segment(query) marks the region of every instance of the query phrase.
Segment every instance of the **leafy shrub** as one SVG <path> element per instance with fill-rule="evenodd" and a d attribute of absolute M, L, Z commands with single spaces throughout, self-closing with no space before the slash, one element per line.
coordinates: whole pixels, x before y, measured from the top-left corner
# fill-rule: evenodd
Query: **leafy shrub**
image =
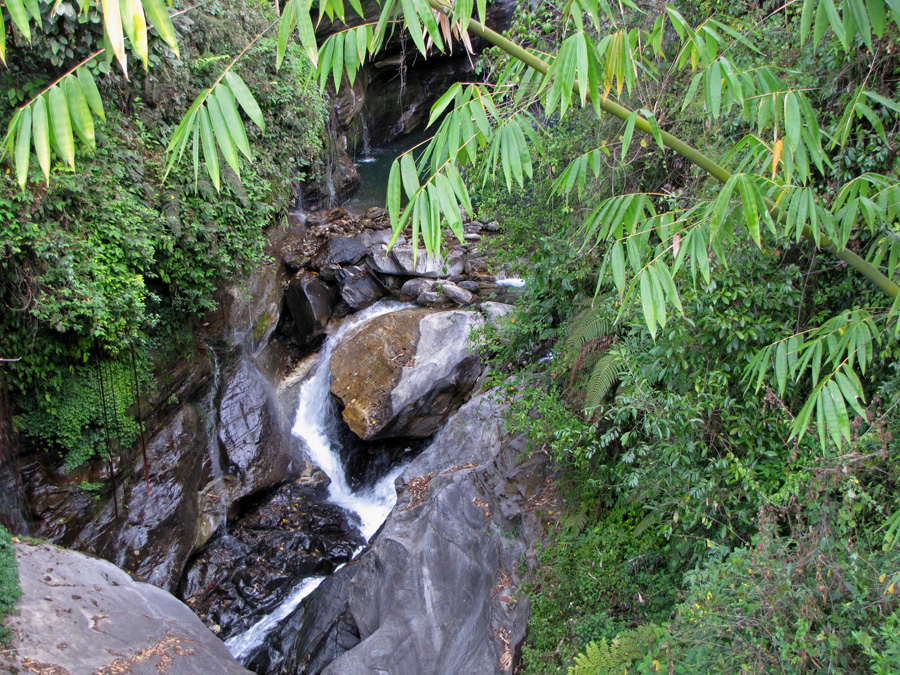
<path fill-rule="evenodd" d="M 8 629 L 2 625 L 3 621 L 14 609 L 15 605 L 21 594 L 21 589 L 19 584 L 15 554 L 15 549 L 9 532 L 0 525 L 0 645 L 6 644 L 10 636 Z"/>

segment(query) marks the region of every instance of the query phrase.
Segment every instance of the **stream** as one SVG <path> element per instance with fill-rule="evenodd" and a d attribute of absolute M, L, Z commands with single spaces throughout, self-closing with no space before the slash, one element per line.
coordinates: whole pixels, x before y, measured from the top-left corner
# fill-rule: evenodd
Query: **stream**
<path fill-rule="evenodd" d="M 330 391 L 331 381 L 330 360 L 332 354 L 350 332 L 378 316 L 407 308 L 409 304 L 393 301 L 382 301 L 349 317 L 324 343 L 313 371 L 301 388 L 292 434 L 302 440 L 306 445 L 310 460 L 329 477 L 328 500 L 346 510 L 359 529 L 366 542 L 376 533 L 392 510 L 397 498 L 394 481 L 403 468 L 397 465 L 373 484 L 354 490 L 347 480 L 345 468 L 340 456 L 340 447 L 336 439 L 339 421 L 339 411 Z M 238 661 L 246 658 L 284 618 L 291 614 L 302 601 L 318 587 L 325 577 L 312 577 L 302 580 L 282 604 L 247 630 L 228 639 L 225 644 Z M 354 555 L 358 554 L 365 546 L 361 546 Z"/>

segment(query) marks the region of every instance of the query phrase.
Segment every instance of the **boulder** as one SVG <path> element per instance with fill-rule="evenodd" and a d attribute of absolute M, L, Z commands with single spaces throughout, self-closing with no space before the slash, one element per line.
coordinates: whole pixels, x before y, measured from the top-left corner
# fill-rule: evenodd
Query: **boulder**
<path fill-rule="evenodd" d="M 376 317 L 335 349 L 330 364 L 333 377 L 331 389 L 343 405 L 342 415 L 352 431 L 363 440 L 402 436 L 423 438 L 433 434 L 467 396 L 482 371 L 482 365 L 476 355 L 470 352 L 469 337 L 472 330 L 485 321 L 478 312 L 459 311 L 433 312 L 422 309 L 408 309 Z"/>
<path fill-rule="evenodd" d="M 375 245 L 369 251 L 366 262 L 367 266 L 373 271 L 385 275 L 403 275 L 407 273 L 398 264 L 391 253 L 387 252 L 387 245 Z"/>
<path fill-rule="evenodd" d="M 0 652 L 0 667 L 4 672 L 89 673 L 132 673 L 136 675 L 194 675 L 198 673 L 237 675 L 249 673 L 231 655 L 228 650 L 185 605 L 165 591 L 149 584 L 134 581 L 127 573 L 108 562 L 49 545 L 16 543 L 16 552 L 23 595 L 17 605 L 18 612 L 8 618 L 6 624 L 12 631 L 11 649 Z"/>
<path fill-rule="evenodd" d="M 528 554 L 540 531 L 540 521 L 528 504 L 545 489 L 546 463 L 540 455 L 522 462 L 523 440 L 505 435 L 500 405 L 486 394 L 464 405 L 426 449 L 406 467 L 398 480 L 398 502 L 374 542 L 356 561 L 327 579 L 282 625 L 246 663 L 262 672 L 302 672 L 312 675 L 358 675 L 380 673 L 399 675 L 511 674 L 524 637 L 529 608 L 527 597 L 519 594 L 524 569 L 534 562 Z"/>
<path fill-rule="evenodd" d="M 446 282 L 440 286 L 442 294 L 448 299 L 457 304 L 461 305 L 470 304 L 473 300 L 473 294 L 470 292 L 452 283 Z"/>
<path fill-rule="evenodd" d="M 291 281 L 285 293 L 285 303 L 292 319 L 292 335 L 302 343 L 309 343 L 314 337 L 323 334 L 337 302 L 337 293 L 334 288 L 313 274 L 302 270 Z"/>
<path fill-rule="evenodd" d="M 337 279 L 342 299 L 354 310 L 360 310 L 370 306 L 385 295 L 384 289 L 369 273 L 367 269 L 361 266 L 352 266 L 340 270 L 337 275 Z"/>
<path fill-rule="evenodd" d="M 344 266 L 353 265 L 362 260 L 366 253 L 366 245 L 357 238 L 345 237 L 333 237 L 325 241 L 318 249 L 313 259 L 313 265 L 320 269 L 330 265 L 337 265 Z"/>
<path fill-rule="evenodd" d="M 419 277 L 421 278 L 412 278 L 404 283 L 400 290 L 401 295 L 408 298 L 417 298 L 421 293 L 432 290 L 435 284 L 434 280 Z"/>
<path fill-rule="evenodd" d="M 500 230 L 500 225 L 498 221 L 490 221 L 483 226 L 483 229 L 489 232 L 495 232 Z"/>
<path fill-rule="evenodd" d="M 289 431 L 288 426 L 269 383 L 255 365 L 246 358 L 239 358 L 227 373 L 219 406 L 219 442 L 228 464 L 227 471 L 238 478 L 230 496 L 234 501 L 254 494 L 262 490 L 296 478 L 302 469 L 302 455 Z"/>
<path fill-rule="evenodd" d="M 485 302 L 478 306 L 482 312 L 490 323 L 494 323 L 513 312 L 515 308 L 513 305 L 497 302 Z"/>
<path fill-rule="evenodd" d="M 420 306 L 425 307 L 432 307 L 440 305 L 442 302 L 442 298 L 441 294 L 435 291 L 424 291 L 418 295 L 415 302 Z"/>
<path fill-rule="evenodd" d="M 478 294 L 480 292 L 481 288 L 477 282 L 469 280 L 458 281 L 457 285 L 462 289 L 474 294 Z"/>
<path fill-rule="evenodd" d="M 423 248 L 417 251 L 415 263 L 412 247 L 398 247 L 393 248 L 391 252 L 396 263 L 402 275 L 436 278 L 462 273 L 463 267 L 461 252 L 457 257 L 446 260 L 439 256 L 429 256 Z"/>

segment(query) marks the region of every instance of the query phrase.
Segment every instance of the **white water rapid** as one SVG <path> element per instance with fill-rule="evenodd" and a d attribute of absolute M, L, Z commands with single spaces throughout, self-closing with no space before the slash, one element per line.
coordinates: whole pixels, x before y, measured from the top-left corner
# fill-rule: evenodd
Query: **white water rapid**
<path fill-rule="evenodd" d="M 338 447 L 331 441 L 337 422 L 337 408 L 330 395 L 331 378 L 330 361 L 333 352 L 350 332 L 378 316 L 400 310 L 411 306 L 402 302 L 382 301 L 348 318 L 340 328 L 325 341 L 312 374 L 302 385 L 292 434 L 306 442 L 310 460 L 330 478 L 329 501 L 342 507 L 359 518 L 359 529 L 366 542 L 372 537 L 393 509 L 397 499 L 394 483 L 402 468 L 396 467 L 373 485 L 354 492 L 347 482 Z M 234 657 L 240 661 L 264 641 L 269 632 L 321 584 L 325 577 L 309 577 L 300 583 L 284 603 L 244 632 L 230 637 L 225 643 Z"/>

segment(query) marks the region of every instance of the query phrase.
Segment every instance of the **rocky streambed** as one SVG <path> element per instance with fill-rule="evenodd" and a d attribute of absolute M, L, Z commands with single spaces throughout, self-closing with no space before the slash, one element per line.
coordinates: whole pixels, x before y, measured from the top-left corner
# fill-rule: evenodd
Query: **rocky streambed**
<path fill-rule="evenodd" d="M 35 534 L 107 559 L 183 599 L 247 667 L 256 672 L 511 673 L 529 609 L 517 590 L 537 524 L 527 505 L 543 488 L 543 468 L 538 462 L 519 463 L 519 440 L 505 436 L 499 414 L 501 403 L 485 394 L 465 403 L 477 391 L 483 367 L 473 348 L 472 332 L 506 314 L 518 291 L 491 274 L 478 242 L 498 229 L 495 223 L 466 223 L 466 243 L 453 243 L 439 260 L 413 251 L 402 238 L 387 252 L 390 230 L 383 210 L 372 209 L 360 218 L 336 209 L 293 220 L 290 228 L 271 234 L 268 249 L 273 260 L 223 294 L 223 309 L 199 332 L 191 367 L 173 371 L 170 395 L 160 392 L 148 448 L 152 471 L 148 495 L 139 462 L 120 469 L 119 497 L 125 513 L 116 518 L 112 504 L 87 504 L 59 475 L 45 473 L 40 461 L 28 466 Z"/>

